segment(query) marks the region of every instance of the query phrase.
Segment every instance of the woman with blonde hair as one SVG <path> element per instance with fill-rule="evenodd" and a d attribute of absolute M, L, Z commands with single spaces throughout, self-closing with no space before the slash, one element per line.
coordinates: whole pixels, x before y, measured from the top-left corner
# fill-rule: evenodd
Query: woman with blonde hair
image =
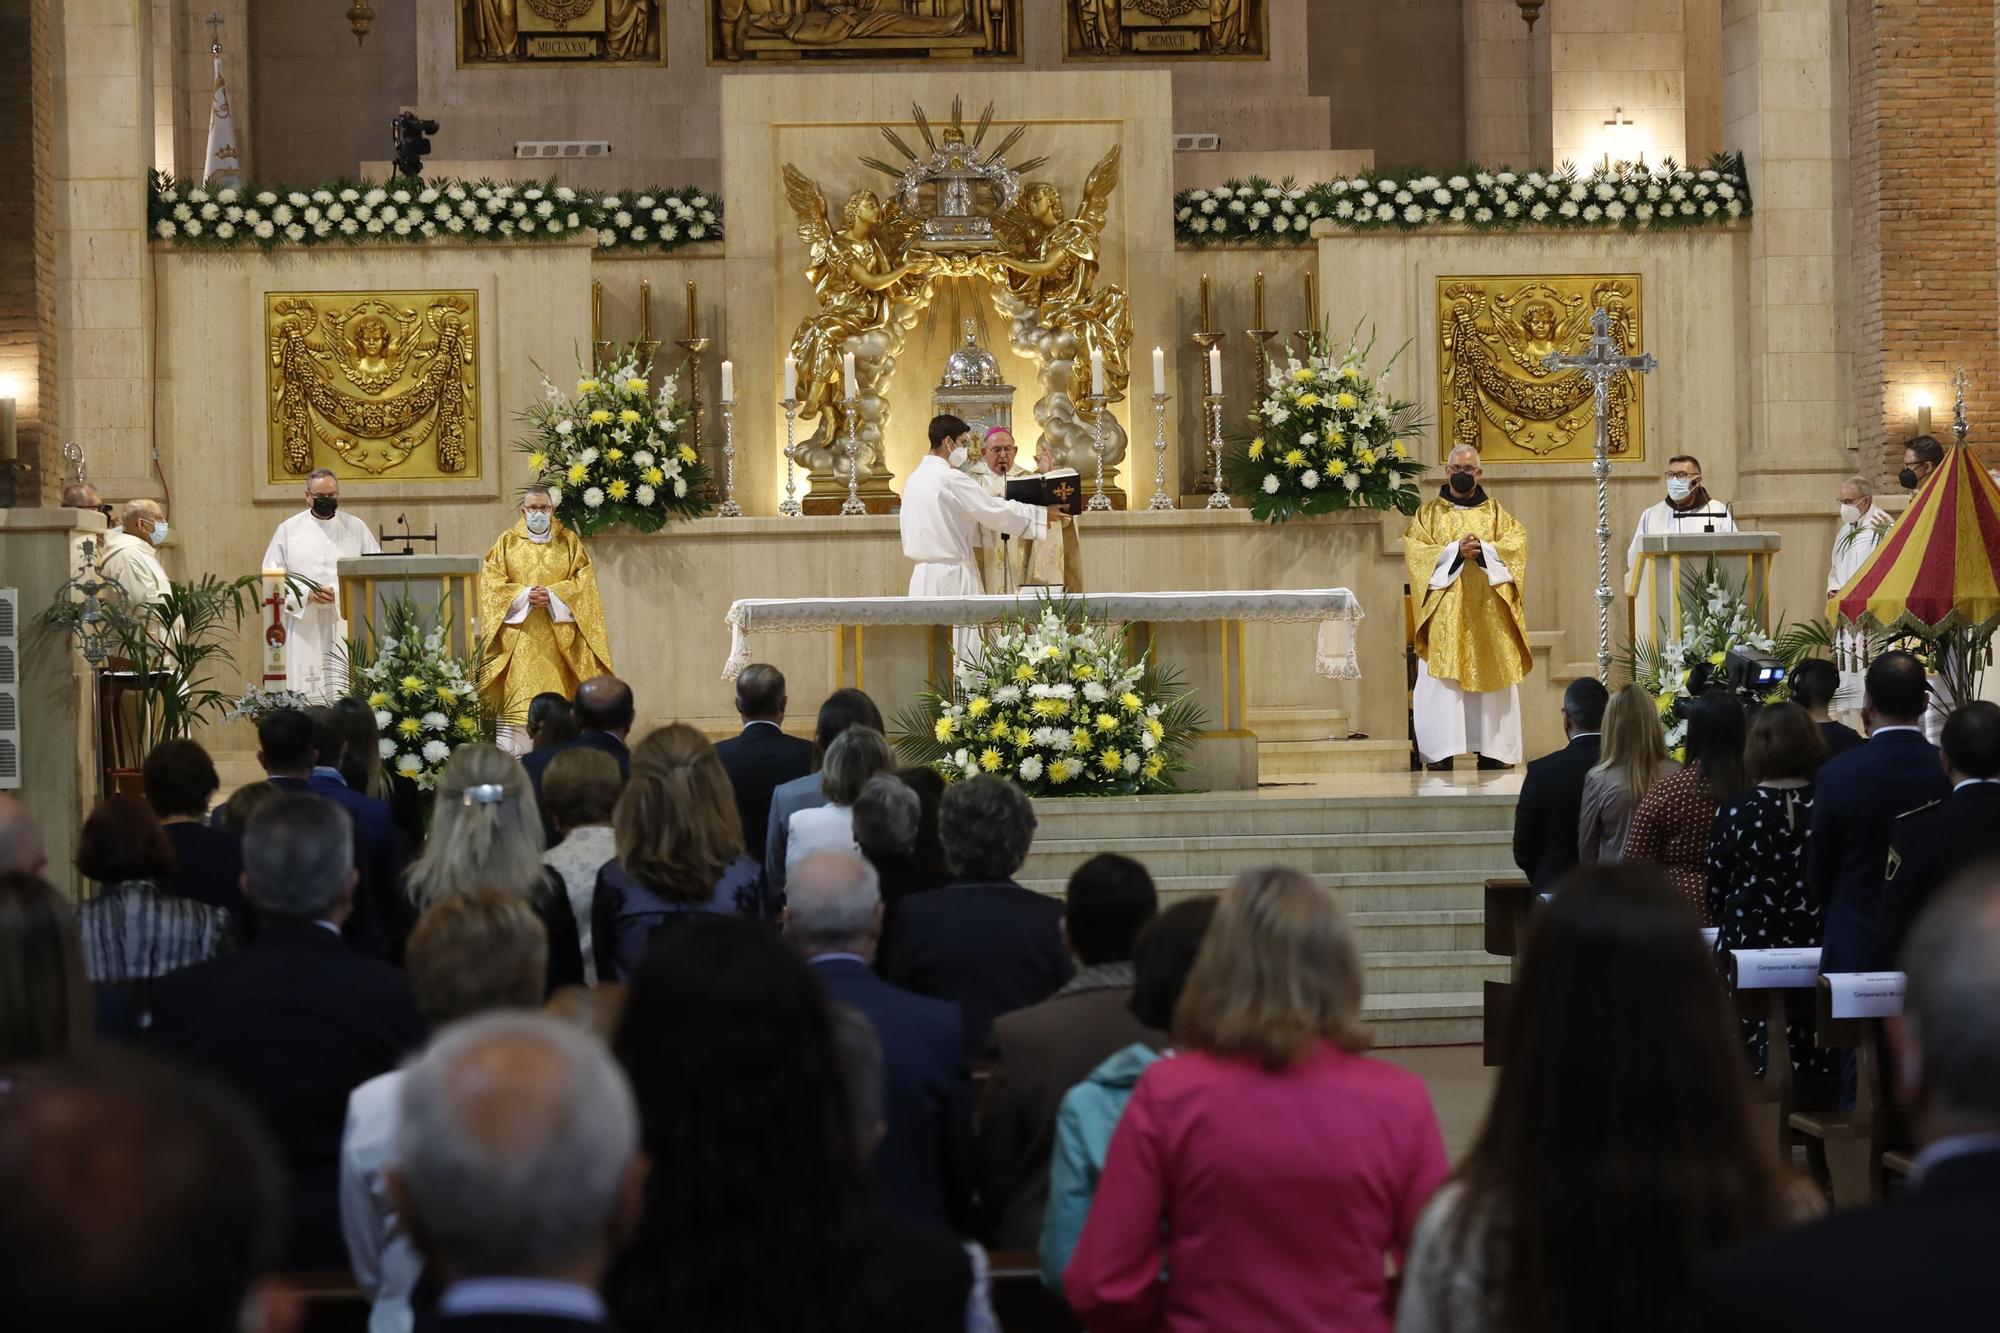
<path fill-rule="evenodd" d="M 404 873 L 405 892 L 419 913 L 447 897 L 475 890 L 495 890 L 514 894 L 530 903 L 541 920 L 548 937 L 547 990 L 584 981 L 578 926 L 560 876 L 543 864 L 544 829 L 532 785 L 520 762 L 496 745 L 479 743 L 459 746 L 449 757 L 437 783 L 430 832 L 421 855 Z"/>
<path fill-rule="evenodd" d="M 677 722 L 650 733 L 632 749 L 629 777 L 611 818 L 618 856 L 600 869 L 592 904 L 593 949 L 599 981 L 630 982 L 656 931 L 690 913 L 738 915 L 767 920 L 776 916 L 761 862 L 745 854 L 741 822 L 730 781 L 711 742 L 695 728 Z"/>
<path fill-rule="evenodd" d="M 1627 685 L 1612 695 L 1603 718 L 1600 760 L 1586 777 L 1580 811 L 1578 837 L 1579 862 L 1586 864 L 1621 861 L 1632 815 L 1654 783 L 1678 770 L 1680 765 L 1667 755 L 1665 734 L 1653 696 L 1636 683 Z"/>
<path fill-rule="evenodd" d="M 1333 897 L 1302 871 L 1271 867 L 1240 875 L 1221 899 L 1174 1015 L 1174 1052 L 1145 1069 L 1119 1121 L 1084 1230 L 1064 1276 L 1064 1289 L 1079 1320 L 1096 1333 L 1165 1328 L 1336 1328 L 1388 1333 L 1394 1314 L 1390 1271 L 1399 1270 L 1419 1213 L 1448 1172 L 1437 1120 L 1421 1078 L 1363 1055 L 1361 960 L 1347 920 Z"/>

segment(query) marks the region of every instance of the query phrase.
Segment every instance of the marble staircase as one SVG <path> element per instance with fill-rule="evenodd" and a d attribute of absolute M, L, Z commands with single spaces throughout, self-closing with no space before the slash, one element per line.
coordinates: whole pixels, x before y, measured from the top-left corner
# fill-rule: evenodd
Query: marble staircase
<path fill-rule="evenodd" d="M 1335 794 L 1316 787 L 1268 787 L 1257 793 L 1101 800 L 1046 800 L 1035 803 L 1040 828 L 1021 882 L 1044 893 L 1059 894 L 1070 872 L 1093 853 L 1109 850 L 1135 856 L 1152 870 L 1164 902 L 1221 891 L 1235 874 L 1253 865 L 1278 862 L 1309 870 L 1348 911 L 1367 967 L 1365 1013 L 1379 1047 L 1469 1043 L 1479 1041 L 1483 981 L 1505 979 L 1506 964 L 1483 953 L 1482 881 L 1491 876 L 1515 873 L 1511 860 L 1513 793 L 1460 789 L 1411 794 L 1409 777 L 1384 774 L 1377 794 L 1366 794 L 1367 780 L 1356 773 Z"/>

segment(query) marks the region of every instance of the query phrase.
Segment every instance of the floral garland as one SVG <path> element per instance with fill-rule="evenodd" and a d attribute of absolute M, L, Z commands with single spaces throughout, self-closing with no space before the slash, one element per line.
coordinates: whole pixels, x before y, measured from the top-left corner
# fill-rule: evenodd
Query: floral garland
<path fill-rule="evenodd" d="M 575 396 L 568 395 L 543 376 L 543 397 L 520 415 L 532 428 L 531 438 L 517 445 L 537 483 L 548 486 L 560 519 L 585 538 L 621 523 L 641 532 L 656 532 L 670 517 L 697 517 L 707 512 L 708 467 L 685 436 L 692 405 L 676 397 L 678 374 L 667 376 L 654 396 L 631 347 L 596 363 L 591 372 L 577 381 Z"/>
<path fill-rule="evenodd" d="M 1633 643 L 1627 661 L 1633 678 L 1652 696 L 1667 728 L 1667 745 L 1677 751 L 1685 741 L 1687 722 L 1676 714 L 1676 702 L 1691 697 L 1690 681 L 1698 664 L 1720 669 L 1731 649 L 1745 648 L 1776 655 L 1776 641 L 1760 626 L 1757 608 L 1749 601 L 1742 586 L 1731 587 L 1711 564 L 1684 576 L 1683 605 L 1692 609 L 1679 638 L 1656 646 L 1650 639 Z"/>
<path fill-rule="evenodd" d="M 1390 509 L 1412 515 L 1421 502 L 1414 480 L 1425 466 L 1412 457 L 1405 439 L 1426 429 L 1416 404 L 1394 399 L 1385 383 L 1394 357 L 1376 378 L 1368 378 L 1363 365 L 1369 352 L 1350 341 L 1338 359 L 1327 353 L 1324 335 L 1315 334 L 1303 363 L 1289 348 L 1282 364 L 1274 357 L 1267 372 L 1266 394 L 1248 417 L 1255 435 L 1238 449 L 1224 453 L 1225 487 L 1261 521 L 1281 523 L 1299 514 L 1316 515 L 1347 508 Z"/>
<path fill-rule="evenodd" d="M 688 187 L 605 194 L 558 185 L 552 180 L 504 182 L 398 178 L 385 183 L 339 180 L 309 187 L 259 186 L 209 188 L 202 183 L 153 172 L 148 185 L 148 226 L 154 237 L 184 247 L 231 249 L 411 241 L 441 237 L 468 242 L 562 240 L 578 233 L 594 234 L 600 250 L 664 252 L 723 237 L 721 200 L 711 193 Z"/>
<path fill-rule="evenodd" d="M 432 791 L 452 750 L 461 744 L 492 740 L 496 722 L 476 684 L 480 674 L 478 660 L 450 657 L 444 645 L 443 628 L 423 632 L 413 604 L 406 601 L 382 609 L 381 632 L 373 657 L 350 645 L 350 688 L 373 708 L 380 733 L 379 753 L 390 774 L 412 780 L 420 790 Z"/>
<path fill-rule="evenodd" d="M 287 688 L 265 689 L 260 686 L 247 684 L 241 694 L 222 714 L 226 720 L 246 720 L 255 723 L 271 713 L 279 711 L 306 711 L 315 705 L 303 692 Z"/>
<path fill-rule="evenodd" d="M 1347 231 L 1412 231 L 1444 225 L 1486 231 L 1525 229 L 1683 229 L 1726 224 L 1751 214 L 1751 198 L 1742 156 L 1724 154 L 1702 168 L 1681 167 L 1669 159 L 1657 167 L 1633 166 L 1580 173 L 1571 165 L 1553 172 L 1492 170 L 1471 166 L 1442 178 L 1434 174 L 1365 175 L 1307 185 L 1255 177 L 1175 194 L 1176 242 L 1197 248 L 1218 243 L 1275 246 L 1307 244 L 1313 222 L 1324 219 Z"/>
<path fill-rule="evenodd" d="M 932 692 L 921 696 L 916 712 L 899 721 L 905 736 L 898 746 L 909 761 L 934 767 L 951 780 L 990 773 L 1011 780 L 1032 796 L 1126 795 L 1173 790 L 1173 776 L 1187 768 L 1187 753 L 1203 720 L 1188 691 L 1165 673 L 1149 672 L 1147 656 L 1128 662 L 1123 635 L 1104 621 L 1092 622 L 1060 603 L 1044 601 L 1038 618 L 1005 622 L 978 661 L 958 664 L 955 698 Z"/>

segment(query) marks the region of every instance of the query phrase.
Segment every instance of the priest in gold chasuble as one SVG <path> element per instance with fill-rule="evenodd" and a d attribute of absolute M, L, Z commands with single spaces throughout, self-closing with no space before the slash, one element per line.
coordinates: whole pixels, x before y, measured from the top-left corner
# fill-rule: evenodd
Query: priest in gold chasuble
<path fill-rule="evenodd" d="M 1428 764 L 1441 766 L 1459 753 L 1478 754 L 1483 768 L 1520 763 L 1523 748 L 1517 686 L 1533 667 L 1523 601 L 1527 556 L 1526 529 L 1484 493 L 1478 452 L 1461 445 L 1447 459 L 1447 478 L 1439 498 L 1424 503 L 1403 536 L 1410 585 L 1423 590 L 1414 622 L 1418 677 L 1412 702 L 1418 755 Z"/>
<path fill-rule="evenodd" d="M 579 537 L 556 519 L 549 491 L 532 487 L 523 494 L 520 520 L 497 540 L 484 559 L 479 585 L 479 630 L 485 659 L 482 687 L 503 719 L 517 724 L 534 695 L 550 691 L 570 698 L 581 681 L 613 672 L 603 614 L 591 559 Z M 503 727 L 503 744 L 510 738 L 513 727 Z"/>

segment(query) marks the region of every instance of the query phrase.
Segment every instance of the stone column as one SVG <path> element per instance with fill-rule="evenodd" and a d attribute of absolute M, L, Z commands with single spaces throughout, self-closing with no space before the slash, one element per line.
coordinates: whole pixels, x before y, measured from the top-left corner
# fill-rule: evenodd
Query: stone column
<path fill-rule="evenodd" d="M 1546 21 L 1530 30 L 1514 0 L 1464 0 L 1461 11 L 1463 27 L 1464 110 L 1467 158 L 1489 166 L 1510 166 L 1523 170 L 1548 166 L 1546 98 L 1537 96 L 1536 50 L 1546 51 L 1549 37 Z M 1543 149 L 1536 151 L 1538 126 Z"/>

